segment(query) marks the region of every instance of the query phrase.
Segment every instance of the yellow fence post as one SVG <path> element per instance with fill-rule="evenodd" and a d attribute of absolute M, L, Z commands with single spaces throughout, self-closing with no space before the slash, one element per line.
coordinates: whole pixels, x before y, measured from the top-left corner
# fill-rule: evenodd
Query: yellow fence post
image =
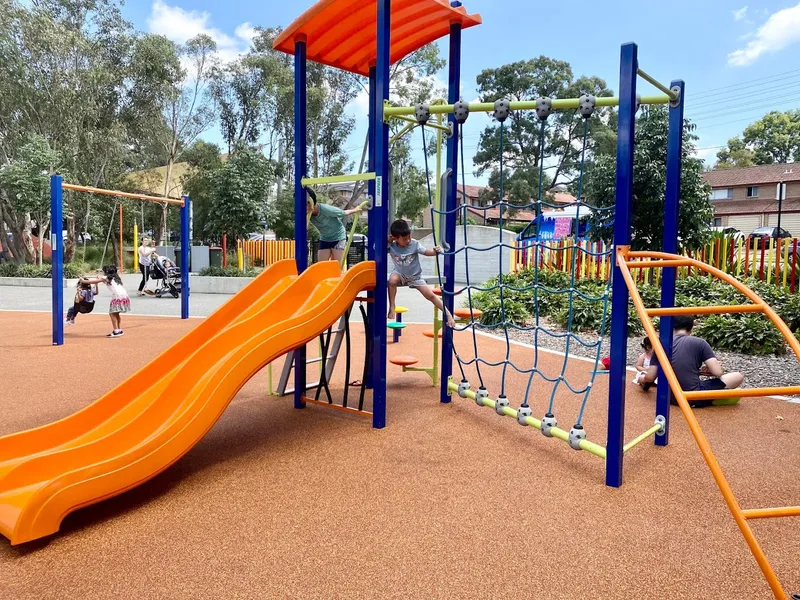
<path fill-rule="evenodd" d="M 137 273 L 139 269 L 138 258 L 138 245 L 139 247 L 138 238 L 138 226 L 134 218 L 133 235 L 133 249 L 134 247 L 133 255 L 133 271 Z"/>

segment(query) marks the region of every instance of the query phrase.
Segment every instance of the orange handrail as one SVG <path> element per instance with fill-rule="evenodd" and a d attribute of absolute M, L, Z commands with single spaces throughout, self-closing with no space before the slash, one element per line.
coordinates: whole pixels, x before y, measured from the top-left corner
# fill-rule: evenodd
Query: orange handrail
<path fill-rule="evenodd" d="M 747 522 L 748 515 L 779 516 L 793 514 L 794 507 L 743 510 L 739 504 L 688 402 L 688 397 L 697 398 L 704 392 L 683 392 L 645 307 L 628 267 L 628 260 L 636 258 L 646 258 L 667 261 L 682 260 L 679 256 L 661 252 L 631 251 L 629 246 L 617 246 L 616 260 L 642 324 L 651 341 L 664 375 L 704 459 L 710 470 L 736 523 L 739 528 L 775 597 L 781 599 L 787 597 L 772 567 Z M 800 344 L 786 325 L 769 305 L 765 304 L 758 295 L 731 276 L 701 261 L 689 259 L 691 265 L 732 285 L 755 304 L 761 305 L 764 312 L 783 334 L 797 356 L 800 360 Z M 720 397 L 729 391 L 741 396 L 742 390 L 725 390 L 713 392 L 713 397 Z M 771 390 L 787 390 L 792 388 L 763 388 Z M 748 394 L 764 390 L 746 390 Z"/>
<path fill-rule="evenodd" d="M 763 307 L 759 304 L 751 304 L 747 305 L 729 305 L 713 306 L 691 307 L 672 307 L 647 309 L 647 313 L 649 317 L 664 316 L 687 315 L 712 314 L 727 314 L 757 312 L 763 312 Z"/>
<path fill-rule="evenodd" d="M 753 519 L 768 518 L 792 516 L 800 516 L 800 506 L 794 507 L 771 508 L 765 509 L 747 509 L 743 511 L 744 515 L 747 519 Z"/>

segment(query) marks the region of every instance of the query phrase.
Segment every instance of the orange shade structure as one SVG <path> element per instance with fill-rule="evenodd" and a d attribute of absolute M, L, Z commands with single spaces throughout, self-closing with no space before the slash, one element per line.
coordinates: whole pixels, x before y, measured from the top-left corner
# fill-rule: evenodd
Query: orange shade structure
<path fill-rule="evenodd" d="M 321 0 L 312 6 L 289 26 L 274 42 L 273 49 L 294 55 L 295 41 L 307 41 L 307 60 L 366 76 L 376 63 L 377 37 L 377 6 L 375 0 Z M 463 7 L 452 8 L 448 0 L 405 0 L 392 3 L 390 60 L 393 64 L 418 49 L 449 34 L 451 24 L 459 23 L 463 29 L 480 24 L 482 20 L 479 15 L 469 15 Z"/>

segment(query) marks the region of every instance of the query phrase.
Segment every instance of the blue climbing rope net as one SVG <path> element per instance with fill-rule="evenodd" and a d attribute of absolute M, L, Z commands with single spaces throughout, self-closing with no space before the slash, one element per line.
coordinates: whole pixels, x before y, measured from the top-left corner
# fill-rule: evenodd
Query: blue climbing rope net
<path fill-rule="evenodd" d="M 541 119 L 539 138 L 539 179 L 536 199 L 526 204 L 513 204 L 505 200 L 504 150 L 506 137 L 505 118 L 499 122 L 499 201 L 484 207 L 469 207 L 474 211 L 483 211 L 484 216 L 496 208 L 499 216 L 499 239 L 497 243 L 483 246 L 470 245 L 467 221 L 467 203 L 450 210 L 435 207 L 430 182 L 428 178 L 429 207 L 432 223 L 436 223 L 439 216 L 446 215 L 445 219 L 461 217 L 463 240 L 436 256 L 436 271 L 442 293 L 457 296 L 466 293 L 466 307 L 474 307 L 473 292 L 498 292 L 500 320 L 493 323 L 481 323 L 471 315 L 468 321 L 456 327 L 456 331 L 470 330 L 471 334 L 471 357 L 460 353 L 454 342 L 453 346 L 462 381 L 467 382 L 466 367 L 474 366 L 482 390 L 486 390 L 483 368 L 501 368 L 499 398 L 505 398 L 507 377 L 510 369 L 529 377 L 520 407 L 529 407 L 535 399 L 533 394 L 550 386 L 549 398 L 543 393 L 544 417 L 555 417 L 557 393 L 562 386 L 581 399 L 575 426 L 581 429 L 586 407 L 596 376 L 602 371 L 598 368 L 603 350 L 603 339 L 609 322 L 610 276 L 603 282 L 602 293 L 595 296 L 587 294 L 576 287 L 578 272 L 579 258 L 610 261 L 613 248 L 592 251 L 592 244 L 583 243 L 579 240 L 581 209 L 586 210 L 585 217 L 594 214 L 609 220 L 613 220 L 613 207 L 598 207 L 582 201 L 590 113 L 581 112 L 583 116 L 583 131 L 576 201 L 568 204 L 548 202 L 544 197 L 545 149 L 546 116 Z M 533 209 L 539 223 L 543 208 L 575 209 L 575 237 L 553 249 L 537 230 L 533 237 L 526 239 L 526 251 L 532 253 L 533 284 L 518 286 L 504 272 L 504 250 L 516 248 L 504 241 L 504 209 L 520 210 Z M 545 253 L 562 252 L 570 259 L 562 261 L 569 266 L 569 287 L 552 288 L 540 283 L 539 275 Z M 498 275 L 495 283 L 476 285 L 470 277 L 470 252 L 498 252 Z M 602 314 L 596 340 L 586 339 L 574 325 L 575 298 L 595 304 Z M 552 331 L 543 324 L 540 309 L 547 296 L 567 295 L 567 320 L 563 331 Z M 594 363 L 586 383 L 574 384 L 567 379 L 567 369 L 570 357 L 575 355 L 575 343 L 589 350 Z M 450 292 L 446 291 L 438 256 L 456 256 L 462 253 L 466 284 Z M 533 323 L 520 325 L 508 319 L 506 311 L 509 293 L 533 295 Z M 480 355 L 478 329 L 496 332 L 501 329 L 505 345 L 504 359 L 498 361 L 488 361 Z M 510 330 L 533 331 L 533 358 L 528 364 L 518 364 L 512 359 Z M 546 372 L 540 360 L 544 344 L 540 336 L 564 340 L 563 359 L 557 372 Z M 466 190 L 463 133 L 459 136 L 461 159 L 462 190 Z M 429 173 L 425 123 L 421 127 L 426 173 Z M 534 385 L 537 376 L 550 385 Z M 433 243 L 438 246 L 436 227 L 433 227 Z"/>

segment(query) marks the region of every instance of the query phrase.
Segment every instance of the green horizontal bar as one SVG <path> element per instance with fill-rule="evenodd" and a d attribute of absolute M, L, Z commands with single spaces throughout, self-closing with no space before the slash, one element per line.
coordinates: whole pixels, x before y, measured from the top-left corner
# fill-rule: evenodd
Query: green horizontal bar
<path fill-rule="evenodd" d="M 374 180 L 376 176 L 374 172 L 367 172 L 365 173 L 325 177 L 309 178 L 302 178 L 301 181 L 302 185 L 310 185 L 336 183 L 356 182 L 359 181 Z"/>
<path fill-rule="evenodd" d="M 637 69 L 637 74 L 652 85 L 658 89 L 663 92 L 668 96 L 671 101 L 677 99 L 677 94 L 669 88 L 665 86 L 652 77 L 641 69 Z"/>
<path fill-rule="evenodd" d="M 623 453 L 627 453 L 631 449 L 658 432 L 662 429 L 662 424 L 657 424 L 652 427 L 637 437 L 632 440 L 627 444 L 623 448 Z"/>
<path fill-rule="evenodd" d="M 604 459 L 606 459 L 606 448 L 585 439 L 580 441 L 580 447 L 589 453 Z M 550 431 L 553 437 L 569 442 L 569 432 L 554 426 Z M 526 417 L 526 423 L 531 426 L 541 430 L 541 421 L 531 417 Z M 503 414 L 517 419 L 517 410 L 510 407 L 503 407 Z M 482 405 L 495 409 L 496 403 L 494 400 L 487 398 L 481 398 Z M 454 392 L 458 392 L 458 384 L 451 381 L 448 384 L 448 390 Z M 465 393 L 467 397 L 476 400 L 476 395 L 474 391 L 469 390 Z"/>
<path fill-rule="evenodd" d="M 412 106 L 394 106 L 384 105 L 384 118 L 406 115 L 413 115 L 416 109 Z M 573 99 L 552 99 L 552 106 L 553 110 L 572 109 L 578 109 L 580 101 L 577 97 Z M 670 96 L 658 95 L 647 95 L 640 98 L 642 105 L 661 104 L 668 104 L 671 100 Z M 511 101 L 510 110 L 533 110 L 537 108 L 536 101 Z M 619 105 L 619 97 L 596 97 L 596 107 L 610 107 Z M 494 103 L 470 103 L 469 108 L 470 112 L 494 112 Z M 430 105 L 430 114 L 446 114 L 454 112 L 454 107 L 451 103 L 444 105 Z"/>

